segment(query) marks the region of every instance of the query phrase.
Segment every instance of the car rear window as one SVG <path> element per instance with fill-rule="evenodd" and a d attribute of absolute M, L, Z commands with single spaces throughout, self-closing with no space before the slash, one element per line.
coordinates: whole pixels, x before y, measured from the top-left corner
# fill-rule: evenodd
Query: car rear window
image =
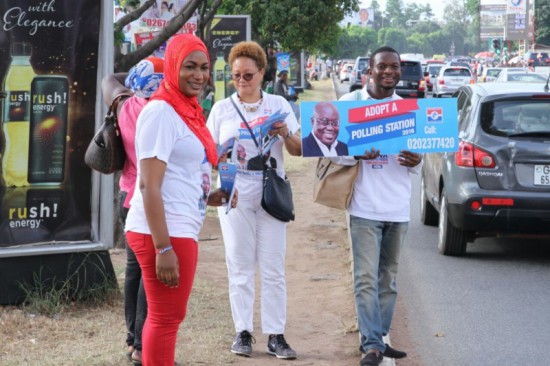
<path fill-rule="evenodd" d="M 465 77 L 470 77 L 471 75 L 469 70 L 460 68 L 461 69 L 455 68 L 457 69 L 445 69 L 443 75 L 446 76 L 453 76 L 460 77 L 458 76 Z"/>
<path fill-rule="evenodd" d="M 417 62 L 412 62 L 402 61 L 401 64 L 401 71 L 402 77 L 418 77 L 422 76 L 422 71 L 421 64 Z"/>
<path fill-rule="evenodd" d="M 368 62 L 368 60 L 359 60 L 359 62 L 357 70 L 360 71 L 367 66 Z"/>
<path fill-rule="evenodd" d="M 431 75 L 437 75 L 442 67 L 443 66 L 430 66 L 428 69 L 428 71 L 430 74 Z"/>
<path fill-rule="evenodd" d="M 526 73 L 524 74 L 509 74 L 508 77 L 508 81 L 513 81 L 532 82 L 545 82 L 546 78 L 543 76 L 539 74 Z"/>
<path fill-rule="evenodd" d="M 500 136 L 507 136 L 525 133 L 540 133 L 546 136 L 550 133 L 550 104 L 547 99 L 538 100 L 528 99 L 501 101 L 484 103 L 482 107 L 481 122 L 481 126 L 484 131 L 490 134 Z"/>

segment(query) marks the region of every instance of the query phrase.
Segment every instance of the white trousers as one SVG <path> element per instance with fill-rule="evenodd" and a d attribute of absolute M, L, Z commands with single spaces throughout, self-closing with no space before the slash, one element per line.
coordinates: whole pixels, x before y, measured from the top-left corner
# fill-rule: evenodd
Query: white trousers
<path fill-rule="evenodd" d="M 255 291 L 255 275 L 256 265 L 259 269 L 261 292 L 260 302 L 261 306 L 260 310 L 262 333 L 267 334 L 284 334 L 286 319 L 286 292 L 285 269 L 286 241 L 286 223 L 278 220 L 266 213 L 261 207 L 261 198 L 256 197 L 252 200 L 239 199 L 238 206 L 225 215 L 225 207 L 220 207 L 218 210 L 225 248 L 226 262 L 228 270 L 230 305 L 236 332 L 246 331 L 253 332 L 253 322 Z"/>

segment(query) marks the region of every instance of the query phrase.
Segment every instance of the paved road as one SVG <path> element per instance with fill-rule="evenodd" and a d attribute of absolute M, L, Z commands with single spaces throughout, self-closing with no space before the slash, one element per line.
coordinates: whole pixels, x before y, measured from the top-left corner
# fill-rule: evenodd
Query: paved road
<path fill-rule="evenodd" d="M 415 179 L 413 189 L 414 195 L 409 230 L 402 257 L 399 280 L 400 295 L 405 303 L 408 325 L 416 350 L 426 365 L 460 366 L 465 365 L 501 366 L 512 365 L 549 365 L 548 346 L 550 339 L 550 314 L 548 308 L 550 301 L 550 243 L 546 240 L 482 238 L 468 245 L 467 254 L 461 258 L 446 257 L 437 253 L 438 228 L 421 225 L 419 217 L 419 205 L 420 179 Z"/>
<path fill-rule="evenodd" d="M 419 205 L 420 179 L 416 176 L 413 181 L 413 203 L 411 209 L 411 220 L 401 262 L 398 282 L 401 300 L 405 303 L 407 324 L 416 353 L 422 358 L 422 364 L 428 366 L 465 366 L 550 365 L 548 350 L 550 338 L 550 240 L 481 238 L 468 245 L 467 254 L 462 258 L 446 257 L 437 253 L 438 228 L 421 225 L 419 217 Z M 346 92 L 349 85 L 336 83 L 337 93 Z"/>

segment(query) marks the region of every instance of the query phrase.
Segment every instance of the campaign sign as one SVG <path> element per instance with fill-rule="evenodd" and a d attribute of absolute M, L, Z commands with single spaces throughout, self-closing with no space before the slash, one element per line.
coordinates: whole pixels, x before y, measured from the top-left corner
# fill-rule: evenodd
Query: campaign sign
<path fill-rule="evenodd" d="M 377 100 L 360 101 L 300 102 L 302 120 L 302 151 L 304 157 L 363 155 L 366 150 L 379 149 L 382 154 L 398 154 L 402 149 L 419 153 L 442 152 L 452 152 L 458 150 L 458 122 L 456 98 L 436 99 L 400 99 L 381 102 Z"/>

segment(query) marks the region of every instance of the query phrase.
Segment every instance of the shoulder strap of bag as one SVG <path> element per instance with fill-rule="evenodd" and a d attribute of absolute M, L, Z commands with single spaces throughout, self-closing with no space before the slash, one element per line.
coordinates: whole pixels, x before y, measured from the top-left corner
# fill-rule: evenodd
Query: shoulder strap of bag
<path fill-rule="evenodd" d="M 118 105 L 122 99 L 122 98 L 126 97 L 130 97 L 134 95 L 133 94 L 127 93 L 122 93 L 118 95 L 117 95 L 112 102 L 107 113 L 107 115 L 113 115 L 116 119 L 117 117 L 117 115 Z"/>
<path fill-rule="evenodd" d="M 355 92 L 356 100 L 361 100 L 361 90 L 356 90 Z"/>
<path fill-rule="evenodd" d="M 234 101 L 232 96 L 229 97 L 229 98 L 235 109 L 238 113 L 241 118 L 249 131 L 254 142 L 258 149 L 259 149 L 259 144 L 256 139 L 254 134 L 251 128 L 247 122 L 245 118 Z"/>

